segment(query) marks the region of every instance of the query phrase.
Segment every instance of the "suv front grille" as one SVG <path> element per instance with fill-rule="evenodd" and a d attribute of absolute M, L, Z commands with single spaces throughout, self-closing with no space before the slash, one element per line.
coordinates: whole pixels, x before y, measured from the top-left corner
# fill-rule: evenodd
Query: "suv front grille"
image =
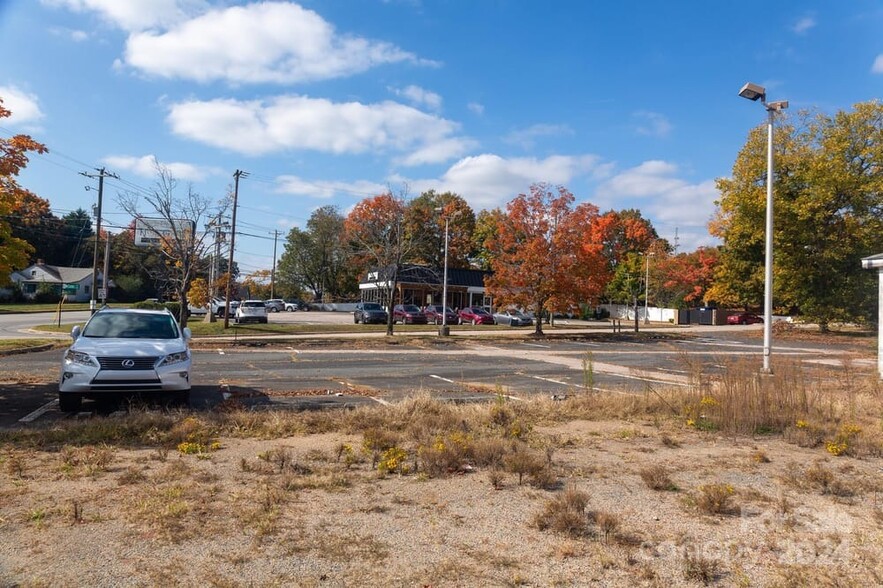
<path fill-rule="evenodd" d="M 159 358 L 157 357 L 97 357 L 101 369 L 106 370 L 133 371 L 138 371 L 153 370 L 155 364 Z M 129 361 L 134 363 L 130 366 L 126 366 L 122 363 Z"/>

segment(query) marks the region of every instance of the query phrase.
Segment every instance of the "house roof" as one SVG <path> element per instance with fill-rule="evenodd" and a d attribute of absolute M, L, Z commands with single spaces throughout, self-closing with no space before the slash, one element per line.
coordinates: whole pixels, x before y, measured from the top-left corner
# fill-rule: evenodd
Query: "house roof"
<path fill-rule="evenodd" d="M 92 275 L 92 268 L 84 268 L 55 266 L 44 264 L 34 264 L 26 268 L 14 273 L 21 277 L 21 281 L 33 281 L 31 275 L 31 271 L 37 269 L 41 270 L 46 276 L 39 281 L 53 283 L 72 283 L 79 282 Z"/>

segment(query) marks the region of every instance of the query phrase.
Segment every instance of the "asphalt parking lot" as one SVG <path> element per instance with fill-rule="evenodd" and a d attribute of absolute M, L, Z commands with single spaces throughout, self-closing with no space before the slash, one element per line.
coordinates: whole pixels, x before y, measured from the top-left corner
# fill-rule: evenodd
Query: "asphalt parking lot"
<path fill-rule="evenodd" d="M 193 352 L 193 387 L 191 405 L 194 410 L 213 410 L 224 402 L 251 408 L 317 409 L 393 402 L 420 392 L 448 401 L 469 402 L 491 399 L 500 394 L 516 399 L 540 395 L 561 396 L 584 392 L 638 394 L 665 387 L 684 387 L 725 370 L 740 361 L 761 363 L 761 343 L 757 331 L 745 330 L 698 336 L 675 334 L 594 334 L 547 340 L 524 339 L 400 338 L 390 341 L 331 342 L 319 339 L 257 345 L 201 344 Z M 56 350 L 2 358 L 0 373 L 0 426 L 43 422 L 69 417 L 57 411 L 55 379 L 63 352 Z M 839 365 L 847 356 L 849 369 L 873 371 L 875 363 L 870 355 L 864 358 L 847 349 L 800 344 L 774 345 L 775 358 L 799 360 L 808 370 Z M 84 402 L 84 414 L 108 414 L 127 407 L 126 400 L 116 397 L 105 403 Z"/>

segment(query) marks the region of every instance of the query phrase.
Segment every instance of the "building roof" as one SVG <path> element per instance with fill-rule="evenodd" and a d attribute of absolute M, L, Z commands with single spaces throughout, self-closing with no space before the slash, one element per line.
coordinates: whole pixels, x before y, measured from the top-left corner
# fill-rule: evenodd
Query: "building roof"
<path fill-rule="evenodd" d="M 400 284 L 417 284 L 441 287 L 444 273 L 442 268 L 435 268 L 420 265 L 406 264 L 399 268 L 397 280 Z M 484 278 L 492 273 L 487 271 L 472 269 L 454 268 L 448 268 L 448 285 L 471 287 L 484 287 Z M 368 272 L 360 282 L 364 284 L 385 281 L 392 276 L 393 266 L 389 266 L 378 270 Z"/>
<path fill-rule="evenodd" d="M 883 253 L 871 256 L 862 259 L 862 267 L 865 269 L 879 269 L 883 270 Z"/>
<path fill-rule="evenodd" d="M 45 277 L 41 277 L 40 281 L 51 283 L 74 283 L 79 282 L 92 275 L 92 268 L 65 267 L 42 264 L 37 263 L 14 273 L 21 277 L 21 281 L 33 281 L 31 275 L 31 270 L 38 269 L 44 273 Z"/>

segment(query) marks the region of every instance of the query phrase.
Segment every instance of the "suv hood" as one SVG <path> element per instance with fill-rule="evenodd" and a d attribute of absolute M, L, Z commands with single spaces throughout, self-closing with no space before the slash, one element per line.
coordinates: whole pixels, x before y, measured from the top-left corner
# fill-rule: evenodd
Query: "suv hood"
<path fill-rule="evenodd" d="M 74 351 L 86 353 L 94 356 L 139 357 L 145 357 L 162 356 L 173 353 L 185 351 L 187 347 L 181 339 L 129 339 L 107 338 L 92 338 L 80 336 L 71 347 Z"/>

